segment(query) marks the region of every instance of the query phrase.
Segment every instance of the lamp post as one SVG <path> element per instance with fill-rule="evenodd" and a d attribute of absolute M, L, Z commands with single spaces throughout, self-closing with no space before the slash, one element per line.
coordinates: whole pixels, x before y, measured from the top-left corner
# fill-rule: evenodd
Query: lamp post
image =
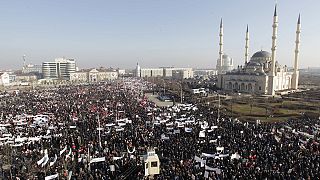
<path fill-rule="evenodd" d="M 182 85 L 183 84 L 179 83 L 180 87 L 180 102 L 182 105 L 183 101 L 183 94 Z"/>
<path fill-rule="evenodd" d="M 165 80 L 163 78 L 163 95 L 165 95 Z"/>
<path fill-rule="evenodd" d="M 99 128 L 98 127 L 99 131 L 99 144 L 100 148 L 102 148 L 101 139 L 101 133 L 100 120 L 99 115 L 97 115 L 98 124 Z"/>
<path fill-rule="evenodd" d="M 217 121 L 219 121 L 220 115 L 220 94 L 218 94 L 218 101 L 219 105 L 218 103 L 218 108 Z"/>

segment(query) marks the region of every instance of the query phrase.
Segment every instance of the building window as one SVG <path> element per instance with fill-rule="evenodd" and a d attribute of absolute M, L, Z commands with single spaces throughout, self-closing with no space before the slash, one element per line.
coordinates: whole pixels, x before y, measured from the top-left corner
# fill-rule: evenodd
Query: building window
<path fill-rule="evenodd" d="M 153 161 L 155 162 L 151 162 L 151 167 L 157 167 L 157 161 Z"/>
<path fill-rule="evenodd" d="M 261 90 L 261 86 L 259 86 L 259 90 Z"/>

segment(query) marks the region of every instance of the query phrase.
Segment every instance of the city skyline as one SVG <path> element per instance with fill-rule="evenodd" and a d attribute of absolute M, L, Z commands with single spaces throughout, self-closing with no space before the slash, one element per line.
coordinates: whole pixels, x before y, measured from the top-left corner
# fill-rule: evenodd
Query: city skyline
<path fill-rule="evenodd" d="M 218 51 L 219 47 L 219 27 L 220 17 L 224 22 L 224 52 L 234 59 L 234 65 L 240 65 L 244 63 L 244 53 L 246 24 L 250 25 L 250 39 L 249 56 L 262 49 L 270 52 L 271 44 L 273 7 L 275 2 L 271 1 L 265 2 L 263 0 L 239 2 L 235 0 L 224 2 L 202 1 L 198 3 L 194 1 L 163 1 L 159 2 L 153 1 L 96 1 L 92 2 L 80 1 L 34 1 L 24 2 L 13 1 L 0 3 L 0 14 L 3 25 L 1 29 L 0 58 L 0 69 L 21 69 L 23 62 L 22 57 L 25 53 L 27 63 L 40 64 L 58 57 L 76 58 L 79 68 L 88 68 L 101 66 L 125 68 L 134 68 L 137 62 L 143 67 L 154 67 L 165 66 L 203 68 L 215 68 L 216 61 L 219 57 Z M 319 66 L 316 53 L 317 43 L 320 39 L 318 35 L 320 28 L 320 23 L 312 19 L 320 15 L 317 11 L 320 2 L 302 2 L 296 0 L 292 1 L 278 1 L 279 24 L 277 58 L 276 59 L 284 65 L 293 66 L 294 54 L 295 29 L 298 14 L 301 13 L 302 30 L 301 35 L 300 68 L 315 67 Z"/>

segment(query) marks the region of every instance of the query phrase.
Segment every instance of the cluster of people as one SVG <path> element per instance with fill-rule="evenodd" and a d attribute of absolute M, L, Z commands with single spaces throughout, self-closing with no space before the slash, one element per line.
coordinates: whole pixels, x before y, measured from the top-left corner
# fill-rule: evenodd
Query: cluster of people
<path fill-rule="evenodd" d="M 219 113 L 217 108 L 201 104 L 179 104 L 169 107 L 159 107 L 153 102 L 149 101 L 143 92 L 153 86 L 146 82 L 134 79 L 128 79 L 124 81 L 63 87 L 51 89 L 35 90 L 1 94 L 0 107 L 1 118 L 0 127 L 1 174 L 3 179 L 125 179 L 146 179 L 143 156 L 150 148 L 154 149 L 160 160 L 160 174 L 153 175 L 153 179 L 261 179 L 265 178 L 276 179 L 314 179 L 320 176 L 320 119 L 311 119 L 304 117 L 279 123 L 269 123 L 265 124 L 241 122 L 224 114 Z"/>

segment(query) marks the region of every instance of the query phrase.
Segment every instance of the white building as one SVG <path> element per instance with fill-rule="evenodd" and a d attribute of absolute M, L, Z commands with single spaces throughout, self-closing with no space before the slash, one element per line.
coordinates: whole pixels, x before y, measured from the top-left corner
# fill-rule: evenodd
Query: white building
<path fill-rule="evenodd" d="M 69 80 L 70 78 L 70 73 L 76 72 L 76 62 L 74 59 L 58 58 L 53 62 L 43 62 L 42 66 L 43 78 L 46 79 L 65 79 Z"/>
<path fill-rule="evenodd" d="M 140 71 L 140 77 L 163 77 L 164 75 L 163 69 L 161 68 L 141 68 Z"/>
<path fill-rule="evenodd" d="M 192 70 L 176 70 L 172 71 L 172 78 L 175 79 L 179 80 L 193 78 L 194 75 Z"/>
<path fill-rule="evenodd" d="M 39 65 L 30 64 L 23 66 L 22 71 L 23 74 L 33 73 L 37 73 L 41 74 L 42 72 L 42 65 Z"/>
<path fill-rule="evenodd" d="M 169 77 L 169 78 L 173 77 L 173 74 L 178 74 L 180 71 L 182 75 L 183 76 L 178 76 L 183 78 L 193 78 L 193 72 L 192 68 L 179 68 L 169 67 L 151 68 L 141 68 L 138 62 L 135 71 L 135 76 L 138 77 L 144 78 L 145 77 Z"/>
<path fill-rule="evenodd" d="M 77 83 L 82 82 L 97 82 L 110 80 L 114 80 L 118 78 L 118 73 L 116 70 L 108 69 L 93 69 L 89 70 L 86 70 L 70 73 L 70 81 L 73 82 Z"/>
<path fill-rule="evenodd" d="M 74 72 L 70 73 L 70 81 L 76 83 L 84 82 L 88 82 L 88 71 L 76 71 L 78 72 Z"/>
<path fill-rule="evenodd" d="M 121 76 L 125 75 L 126 74 L 126 70 L 124 69 L 117 69 L 118 75 Z"/>
<path fill-rule="evenodd" d="M 218 71 L 214 69 L 195 69 L 194 72 L 194 76 L 214 76 L 218 74 Z"/>
<path fill-rule="evenodd" d="M 174 73 L 174 72 L 181 71 L 182 71 L 190 75 L 191 76 L 186 76 L 186 78 L 193 78 L 193 72 L 192 68 L 181 68 L 167 67 L 163 67 L 164 75 L 164 77 L 172 77 Z"/>
<path fill-rule="evenodd" d="M 0 86 L 9 86 L 10 84 L 10 77 L 9 73 L 5 72 L 1 73 L 0 74 Z"/>
<path fill-rule="evenodd" d="M 292 90 L 296 90 L 298 87 L 299 72 L 298 69 L 298 57 L 299 53 L 300 33 L 301 29 L 300 20 L 300 16 L 299 16 L 297 24 L 295 47 L 295 51 L 294 67 L 293 71 L 288 71 L 287 66 L 281 66 L 279 62 L 280 61 L 276 61 L 277 34 L 278 24 L 278 19 L 276 7 L 275 8 L 272 28 L 273 26 L 272 44 L 271 53 L 262 50 L 257 52 L 251 57 L 250 61 L 248 61 L 249 53 L 249 33 L 248 26 L 246 31 L 245 56 L 245 62 L 243 66 L 238 66 L 238 68 L 233 70 L 230 72 L 225 72 L 221 69 L 219 69 L 218 82 L 218 87 L 224 90 L 229 91 L 243 92 L 248 93 L 273 95 L 277 92 Z M 221 21 L 220 28 L 220 50 L 219 52 L 220 58 L 223 53 L 223 40 L 222 31 L 223 27 Z"/>
<path fill-rule="evenodd" d="M 28 82 L 35 81 L 37 80 L 37 76 L 35 74 L 29 73 L 27 74 L 17 74 L 15 80 L 18 82 Z"/>

